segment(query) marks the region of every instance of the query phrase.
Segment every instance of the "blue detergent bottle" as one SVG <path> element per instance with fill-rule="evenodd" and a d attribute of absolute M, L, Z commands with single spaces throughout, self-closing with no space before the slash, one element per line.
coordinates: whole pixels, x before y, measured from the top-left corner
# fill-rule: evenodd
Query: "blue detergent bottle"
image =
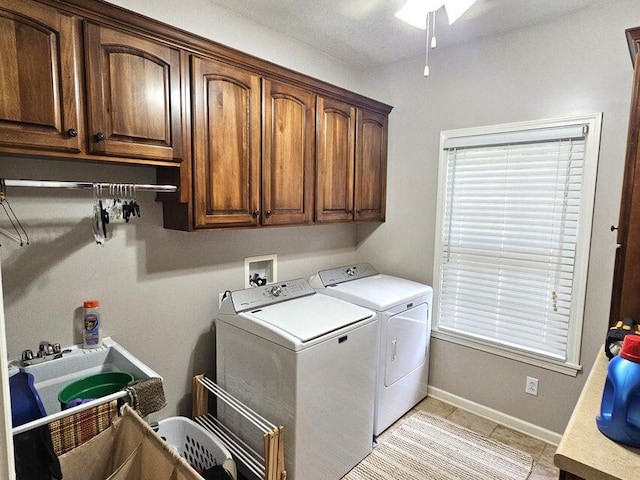
<path fill-rule="evenodd" d="M 601 406 L 600 415 L 596 417 L 596 423 L 599 430 L 605 435 L 611 439 L 622 444 L 633 447 L 640 447 L 640 335 L 627 335 L 624 339 L 623 345 L 619 354 L 610 360 L 608 368 Z"/>

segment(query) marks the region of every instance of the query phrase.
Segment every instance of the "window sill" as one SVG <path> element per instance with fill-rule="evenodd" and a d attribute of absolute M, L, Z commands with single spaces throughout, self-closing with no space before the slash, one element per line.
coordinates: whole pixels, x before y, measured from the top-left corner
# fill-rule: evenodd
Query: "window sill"
<path fill-rule="evenodd" d="M 432 337 L 485 352 L 503 357 L 523 363 L 550 370 L 575 377 L 582 369 L 581 365 L 553 360 L 542 357 L 513 350 L 476 339 L 465 337 L 449 332 L 441 330 L 433 329 L 431 333 Z"/>

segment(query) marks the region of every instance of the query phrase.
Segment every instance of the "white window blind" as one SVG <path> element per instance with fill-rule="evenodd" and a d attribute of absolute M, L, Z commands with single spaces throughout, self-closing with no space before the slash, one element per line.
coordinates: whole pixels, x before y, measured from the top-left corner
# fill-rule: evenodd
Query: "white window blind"
<path fill-rule="evenodd" d="M 576 315 L 582 316 L 583 294 L 575 296 L 576 282 L 586 283 L 586 275 L 576 275 L 576 260 L 579 249 L 589 248 L 590 216 L 588 223 L 587 239 L 579 235 L 581 218 L 585 218 L 583 201 L 587 124 L 538 128 L 443 138 L 441 182 L 439 240 L 436 247 L 436 301 L 438 329 L 562 362 L 578 360 L 568 358 L 568 348 L 575 340 L 570 337 L 575 330 Z M 593 174 L 592 184 L 586 207 L 591 209 L 595 178 Z M 577 290 L 583 292 L 583 284 Z"/>

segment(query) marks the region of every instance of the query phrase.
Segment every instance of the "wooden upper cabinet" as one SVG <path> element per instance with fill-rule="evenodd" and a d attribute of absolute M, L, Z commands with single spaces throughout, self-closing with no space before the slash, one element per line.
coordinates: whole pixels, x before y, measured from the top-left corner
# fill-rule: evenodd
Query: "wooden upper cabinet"
<path fill-rule="evenodd" d="M 220 226 L 250 226 L 259 224 L 260 205 L 260 77 L 241 69 L 214 60 L 192 57 L 192 78 L 193 122 L 192 126 L 194 157 L 194 205 L 195 227 Z"/>
<path fill-rule="evenodd" d="M 182 146 L 180 78 L 180 51 L 126 32 L 87 22 L 85 26 L 88 138 L 88 151 L 92 154 L 169 161 L 182 159 Z"/>
<path fill-rule="evenodd" d="M 60 13 L 55 9 L 26 0 L 3 0 L 0 10 L 0 147 L 36 150 L 79 152 L 83 129 L 79 118 L 78 75 L 78 63 L 77 20 Z"/>
<path fill-rule="evenodd" d="M 264 79 L 263 90 L 262 179 L 262 223 L 266 225 L 311 223 L 313 218 L 313 200 L 315 149 L 315 93 L 280 82 Z"/>
<path fill-rule="evenodd" d="M 207 40 L 99 0 L 1 0 L 0 5 L 0 155 L 20 155 L 161 166 L 160 176 L 180 186 L 179 194 L 162 196 L 167 228 L 192 229 L 385 220 L 387 117 L 392 107 Z"/>
<path fill-rule="evenodd" d="M 377 113 L 359 109 L 357 113 L 356 154 L 355 165 L 355 221 L 384 221 L 385 217 L 386 195 L 387 135 L 387 116 Z"/>
<path fill-rule="evenodd" d="M 317 162 L 316 185 L 316 222 L 336 222 L 353 221 L 354 193 L 355 136 L 356 108 L 349 104 L 332 99 L 319 96 L 317 100 Z"/>

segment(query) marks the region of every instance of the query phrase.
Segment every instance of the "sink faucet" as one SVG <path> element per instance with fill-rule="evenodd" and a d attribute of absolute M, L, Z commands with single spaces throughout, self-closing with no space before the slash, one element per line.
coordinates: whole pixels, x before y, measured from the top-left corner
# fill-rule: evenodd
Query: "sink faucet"
<path fill-rule="evenodd" d="M 62 351 L 59 343 L 52 343 L 48 341 L 41 341 L 35 357 L 31 349 L 27 349 L 22 352 L 21 358 L 23 366 L 33 365 L 48 360 L 62 357 Z"/>
<path fill-rule="evenodd" d="M 48 341 L 40 341 L 39 347 L 38 356 L 49 355 L 60 353 L 61 348 L 59 343 L 52 343 Z M 39 352 L 43 352 L 42 354 Z"/>

